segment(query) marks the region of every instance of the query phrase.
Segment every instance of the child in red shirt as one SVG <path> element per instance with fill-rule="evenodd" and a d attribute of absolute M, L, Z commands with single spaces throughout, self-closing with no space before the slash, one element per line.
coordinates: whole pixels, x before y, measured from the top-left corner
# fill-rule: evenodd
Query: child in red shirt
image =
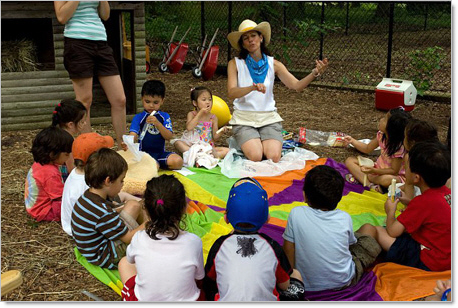
<path fill-rule="evenodd" d="M 38 133 L 33 142 L 32 151 L 34 162 L 27 175 L 25 182 L 25 188 L 24 197 L 26 209 L 31 216 L 38 221 L 60 221 L 61 211 L 61 201 L 64 185 L 61 172 L 58 167 L 63 164 L 68 160 L 69 156 L 72 151 L 73 137 L 66 131 L 58 127 L 51 126 Z"/>
<path fill-rule="evenodd" d="M 418 186 L 423 194 L 412 199 L 405 210 L 395 219 L 395 213 L 399 198 L 392 202 L 389 197 L 385 204 L 385 208 L 387 215 L 386 228 L 365 224 L 357 232 L 373 236 L 387 253 L 386 257 L 387 261 L 431 271 L 443 271 L 451 269 L 451 190 L 444 185 L 451 175 L 451 158 L 450 153 L 444 145 L 437 142 L 418 142 L 410 149 L 408 164 L 406 170 L 406 183 Z"/>

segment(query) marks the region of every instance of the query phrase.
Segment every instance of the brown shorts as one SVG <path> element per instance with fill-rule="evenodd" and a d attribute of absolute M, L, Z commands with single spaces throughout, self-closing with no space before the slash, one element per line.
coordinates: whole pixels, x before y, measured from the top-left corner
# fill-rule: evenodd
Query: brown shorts
<path fill-rule="evenodd" d="M 83 39 L 74 39 L 65 37 L 64 46 L 64 65 L 71 79 L 88 78 L 95 76 L 107 76 L 120 75 L 118 67 L 114 59 L 113 51 L 106 41 L 94 41 Z"/>

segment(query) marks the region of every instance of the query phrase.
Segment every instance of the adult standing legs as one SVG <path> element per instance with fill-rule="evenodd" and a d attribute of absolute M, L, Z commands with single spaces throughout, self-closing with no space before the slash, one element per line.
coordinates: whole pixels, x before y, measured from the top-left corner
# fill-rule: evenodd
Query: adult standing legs
<path fill-rule="evenodd" d="M 75 94 L 75 99 L 83 103 L 87 110 L 86 117 L 86 121 L 81 131 L 82 133 L 86 133 L 91 132 L 90 112 L 91 104 L 92 104 L 93 78 L 89 77 L 90 78 L 84 78 L 72 79 L 72 82 Z"/>
<path fill-rule="evenodd" d="M 120 75 L 115 75 L 111 76 L 98 76 L 101 85 L 111 105 L 111 112 L 112 122 L 115 132 L 118 145 L 122 145 L 122 137 L 126 130 L 126 98 L 123 86 Z"/>

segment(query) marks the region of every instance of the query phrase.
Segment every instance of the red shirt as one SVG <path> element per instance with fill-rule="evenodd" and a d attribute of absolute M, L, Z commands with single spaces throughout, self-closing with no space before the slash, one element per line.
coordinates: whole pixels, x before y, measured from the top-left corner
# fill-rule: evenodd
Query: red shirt
<path fill-rule="evenodd" d="M 410 202 L 405 211 L 398 216 L 398 220 L 406 229 L 413 239 L 421 244 L 420 260 L 432 271 L 442 271 L 451 269 L 451 190 L 445 186 L 438 188 L 431 188 L 427 190 L 421 195 L 416 197 Z"/>
<path fill-rule="evenodd" d="M 52 202 L 59 202 L 60 204 L 64 185 L 61 173 L 57 165 L 53 164 L 49 164 L 41 165 L 40 163 L 34 162 L 27 175 L 25 182 L 25 189 L 24 198 L 27 212 L 38 221 L 44 220 L 52 208 Z"/>

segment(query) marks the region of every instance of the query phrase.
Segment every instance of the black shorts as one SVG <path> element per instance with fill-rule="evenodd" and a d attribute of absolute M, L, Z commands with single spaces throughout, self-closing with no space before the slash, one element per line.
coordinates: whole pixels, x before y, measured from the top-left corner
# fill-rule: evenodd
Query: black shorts
<path fill-rule="evenodd" d="M 391 246 L 386 255 L 386 261 L 417 268 L 428 271 L 430 270 L 420 259 L 420 255 L 421 249 L 420 244 L 413 239 L 409 234 L 405 233 L 400 236 L 395 241 Z"/>
<path fill-rule="evenodd" d="M 94 41 L 83 39 L 75 39 L 64 37 L 64 65 L 71 79 L 88 78 L 95 76 L 107 76 L 120 75 L 118 67 L 114 59 L 113 51 L 106 41 Z"/>

